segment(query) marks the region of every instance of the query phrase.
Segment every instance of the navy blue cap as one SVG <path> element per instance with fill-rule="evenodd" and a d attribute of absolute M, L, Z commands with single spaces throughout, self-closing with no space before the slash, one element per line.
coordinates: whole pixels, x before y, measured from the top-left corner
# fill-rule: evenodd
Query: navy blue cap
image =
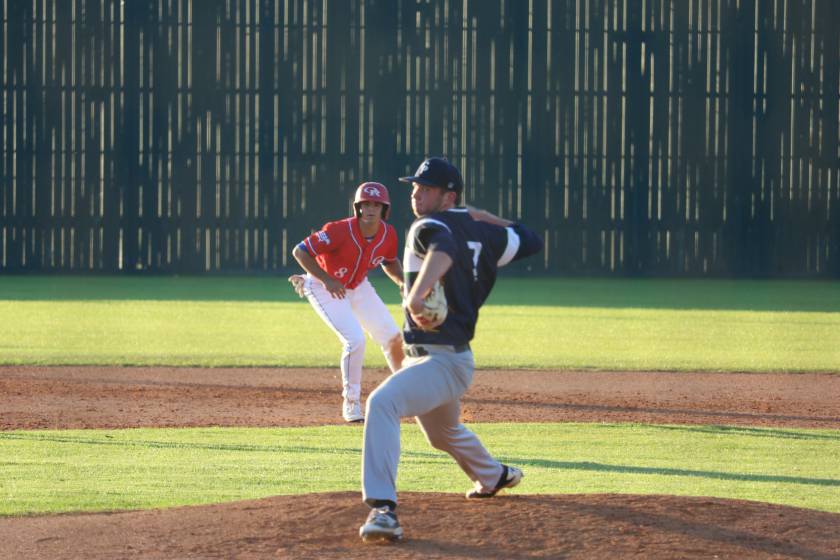
<path fill-rule="evenodd" d="M 415 182 L 424 185 L 442 188 L 448 191 L 459 193 L 463 191 L 463 181 L 460 173 L 458 169 L 444 158 L 440 157 L 432 157 L 424 160 L 418 168 L 413 176 L 401 177 L 398 181 L 411 183 Z"/>

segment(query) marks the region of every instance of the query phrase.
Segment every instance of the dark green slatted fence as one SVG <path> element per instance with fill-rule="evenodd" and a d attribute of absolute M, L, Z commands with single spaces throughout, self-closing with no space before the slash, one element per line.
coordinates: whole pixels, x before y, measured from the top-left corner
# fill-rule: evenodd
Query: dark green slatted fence
<path fill-rule="evenodd" d="M 838 134 L 840 4 L 829 0 L 124 0 L 0 0 L 2 35 L 0 39 L 0 272 L 147 271 L 169 273 L 276 271 L 290 265 L 290 247 L 316 226 L 347 214 L 354 187 L 368 178 L 388 184 L 394 199 L 393 219 L 401 230 L 411 221 L 406 187 L 395 182 L 428 155 L 446 155 L 463 169 L 469 202 L 527 222 L 546 236 L 546 252 L 526 265 L 543 272 L 594 275 L 801 276 L 840 277 L 840 148 Z"/>

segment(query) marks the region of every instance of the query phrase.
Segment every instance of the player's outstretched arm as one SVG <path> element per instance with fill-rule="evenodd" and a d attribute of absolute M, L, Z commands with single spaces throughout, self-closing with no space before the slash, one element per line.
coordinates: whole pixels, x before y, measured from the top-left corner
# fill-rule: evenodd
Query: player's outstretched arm
<path fill-rule="evenodd" d="M 491 213 L 491 212 L 468 205 L 466 205 L 467 211 L 474 220 L 488 223 L 504 227 L 511 226 L 514 222 L 502 218 Z"/>
<path fill-rule="evenodd" d="M 518 260 L 535 254 L 543 249 L 543 241 L 537 234 L 518 222 L 515 222 L 501 218 L 485 210 L 478 209 L 468 205 L 466 207 L 470 215 L 474 220 L 484 222 L 503 227 L 510 227 L 515 231 L 519 239 L 519 247 L 515 255 L 511 260 Z"/>
<path fill-rule="evenodd" d="M 512 260 L 517 260 L 531 256 L 539 252 L 543 249 L 543 240 L 538 234 L 526 227 L 520 223 L 515 223 L 509 228 L 516 233 L 519 238 L 519 246 L 517 251 Z"/>

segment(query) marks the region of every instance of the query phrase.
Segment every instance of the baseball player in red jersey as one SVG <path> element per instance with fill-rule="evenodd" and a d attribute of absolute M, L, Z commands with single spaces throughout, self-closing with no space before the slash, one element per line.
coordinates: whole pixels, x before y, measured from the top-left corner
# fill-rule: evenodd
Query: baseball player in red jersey
<path fill-rule="evenodd" d="M 380 346 L 392 373 L 400 369 L 404 357 L 400 329 L 367 278 L 368 271 L 378 266 L 401 288 L 403 281 L 403 271 L 398 255 L 398 242 L 395 228 L 386 222 L 390 209 L 389 193 L 384 185 L 374 182 L 360 184 L 354 195 L 354 217 L 327 223 L 321 229 L 306 238 L 294 248 L 293 255 L 307 275 L 294 275 L 289 278 L 299 295 L 306 297 L 319 316 L 335 332 L 342 344 L 341 368 L 343 385 L 343 399 L 342 416 L 348 422 L 362 422 L 361 391 L 362 368 L 365 349 L 365 330 Z"/>

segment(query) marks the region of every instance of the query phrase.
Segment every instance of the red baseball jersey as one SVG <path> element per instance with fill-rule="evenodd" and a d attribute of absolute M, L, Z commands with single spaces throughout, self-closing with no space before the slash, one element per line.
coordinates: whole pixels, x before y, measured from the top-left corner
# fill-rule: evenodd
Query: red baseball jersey
<path fill-rule="evenodd" d="M 355 288 L 366 278 L 368 271 L 386 262 L 392 262 L 398 258 L 397 234 L 394 227 L 382 221 L 378 230 L 371 240 L 367 240 L 362 234 L 356 216 L 346 219 L 327 223 L 318 231 L 309 236 L 301 243 L 322 268 L 349 289 Z"/>

